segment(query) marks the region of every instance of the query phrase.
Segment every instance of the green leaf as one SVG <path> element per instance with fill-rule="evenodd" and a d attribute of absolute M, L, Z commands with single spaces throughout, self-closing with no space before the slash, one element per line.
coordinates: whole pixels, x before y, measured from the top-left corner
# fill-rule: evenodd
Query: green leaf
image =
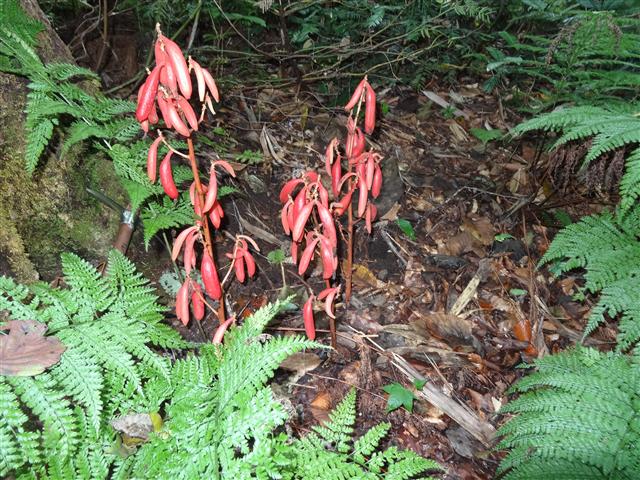
<path fill-rule="evenodd" d="M 497 242 L 502 242 L 508 239 L 514 239 L 513 235 L 506 233 L 501 233 L 503 234 L 499 234 L 495 235 L 494 240 Z"/>
<path fill-rule="evenodd" d="M 413 406 L 413 402 L 416 398 L 413 393 L 398 383 L 393 383 L 383 387 L 383 390 L 390 395 L 387 401 L 386 411 L 390 412 L 398 408 L 403 407 L 410 412 L 412 412 Z"/>
<path fill-rule="evenodd" d="M 422 390 L 425 385 L 426 385 L 427 381 L 425 380 L 418 379 L 414 379 L 413 382 L 414 387 L 418 390 Z"/>
<path fill-rule="evenodd" d="M 486 145 L 488 142 L 501 139 L 504 135 L 503 132 L 497 129 L 490 130 L 478 128 L 471 128 L 470 131 L 472 135 L 482 142 L 483 145 Z"/>
<path fill-rule="evenodd" d="M 270 263 L 275 264 L 280 264 L 284 262 L 286 258 L 286 256 L 283 250 L 281 249 L 277 249 L 268 253 L 267 258 Z"/>
<path fill-rule="evenodd" d="M 509 291 L 512 296 L 522 296 L 527 294 L 528 293 L 526 290 L 515 288 L 511 289 Z"/>
<path fill-rule="evenodd" d="M 400 218 L 397 219 L 397 224 L 398 226 L 402 231 L 410 240 L 415 241 L 416 237 L 415 232 L 410 222 L 407 220 Z"/>

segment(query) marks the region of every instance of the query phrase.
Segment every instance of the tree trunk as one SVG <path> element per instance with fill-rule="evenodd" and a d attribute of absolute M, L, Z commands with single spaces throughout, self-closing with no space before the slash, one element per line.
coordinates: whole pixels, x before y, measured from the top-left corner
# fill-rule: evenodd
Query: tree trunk
<path fill-rule="evenodd" d="M 61 159 L 59 153 L 60 142 L 55 133 L 32 178 L 27 174 L 24 167 L 25 137 L 24 123 L 28 80 L 0 72 L 0 174 L 0 274 L 8 274 L 23 282 L 54 278 L 59 272 L 59 254 L 64 251 L 73 251 L 89 259 L 103 258 L 107 253 L 118 227 L 119 219 L 116 213 L 107 210 L 86 194 L 85 187 L 96 187 L 110 195 L 120 189 L 111 163 L 98 156 L 86 157 L 82 155 L 82 146 L 78 145 Z M 38 40 L 38 53 L 45 64 L 52 61 L 74 63 L 71 53 L 53 29 L 35 0 L 21 0 L 22 7 L 27 13 L 41 22 L 45 27 Z"/>

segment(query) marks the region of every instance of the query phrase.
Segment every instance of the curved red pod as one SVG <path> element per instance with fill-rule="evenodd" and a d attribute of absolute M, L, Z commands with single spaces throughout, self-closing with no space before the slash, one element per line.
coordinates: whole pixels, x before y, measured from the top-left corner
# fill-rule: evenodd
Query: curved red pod
<path fill-rule="evenodd" d="M 172 174 L 171 162 L 170 161 L 173 152 L 169 151 L 162 161 L 160 165 L 159 171 L 160 181 L 165 193 L 173 200 L 178 199 L 178 191 L 174 182 Z"/>
<path fill-rule="evenodd" d="M 308 201 L 306 197 L 306 191 L 307 187 L 306 186 L 301 190 L 299 191 L 294 200 L 294 205 L 292 211 L 293 222 L 291 224 L 293 230 L 293 225 L 301 212 L 305 205 Z"/>
<path fill-rule="evenodd" d="M 297 185 L 303 183 L 303 179 L 299 178 L 288 180 L 282 188 L 279 194 L 279 199 L 281 203 L 285 203 L 292 194 L 295 189 Z"/>
<path fill-rule="evenodd" d="M 148 117 L 148 121 L 152 124 L 154 125 L 158 123 L 159 118 L 158 117 L 157 110 L 155 102 L 152 105 L 152 107 Z"/>
<path fill-rule="evenodd" d="M 321 258 L 323 266 L 323 279 L 330 279 L 336 271 L 337 265 L 335 261 L 335 257 L 333 251 L 333 247 L 328 239 L 321 237 L 320 242 L 320 248 Z"/>
<path fill-rule="evenodd" d="M 320 199 L 319 204 L 323 205 L 328 208 L 329 202 L 329 196 L 328 192 L 322 183 L 318 181 L 316 184 L 317 186 L 317 190 L 319 198 Z"/>
<path fill-rule="evenodd" d="M 371 234 L 372 230 L 372 216 L 371 203 L 368 203 L 365 213 L 365 223 L 366 229 L 369 234 Z"/>
<path fill-rule="evenodd" d="M 243 256 L 245 260 L 247 275 L 252 279 L 256 272 L 256 265 L 255 260 L 251 254 L 248 250 L 244 250 L 243 252 Z"/>
<path fill-rule="evenodd" d="M 373 198 L 377 198 L 381 191 L 383 178 L 382 173 L 380 166 L 376 163 L 375 167 L 371 189 L 371 191 Z"/>
<path fill-rule="evenodd" d="M 362 95 L 363 90 L 368 83 L 367 81 L 367 77 L 364 77 L 357 86 L 352 95 L 349 101 L 345 106 L 345 110 L 348 111 L 352 110 L 358 103 Z"/>
<path fill-rule="evenodd" d="M 151 72 L 142 88 L 140 92 L 139 99 L 135 115 L 137 120 L 140 122 L 146 120 L 149 115 L 157 94 L 160 75 L 160 72 L 163 66 L 156 66 Z"/>
<path fill-rule="evenodd" d="M 365 111 L 364 129 L 367 134 L 371 134 L 375 128 L 376 108 L 376 95 L 371 86 L 367 84 L 365 99 L 366 104 Z"/>
<path fill-rule="evenodd" d="M 307 336 L 310 340 L 314 340 L 316 336 L 315 325 L 313 314 L 313 303 L 314 297 L 312 294 L 305 303 L 303 307 L 303 320 L 304 324 L 305 332 Z"/>
<path fill-rule="evenodd" d="M 160 81 L 163 86 L 168 89 L 171 95 L 177 95 L 178 91 L 177 78 L 173 66 L 167 61 L 164 65 L 164 67 L 161 73 Z"/>
<path fill-rule="evenodd" d="M 315 239 L 307 244 L 301 256 L 300 261 L 298 268 L 298 274 L 301 276 L 305 274 L 313 257 L 315 248 L 319 242 L 319 238 L 315 238 Z"/>
<path fill-rule="evenodd" d="M 216 300 L 220 299 L 222 294 L 221 287 L 216 266 L 210 254 L 205 249 L 201 263 L 201 274 L 207 295 Z"/>
<path fill-rule="evenodd" d="M 337 215 L 342 215 L 348 208 L 351 203 L 353 192 L 356 190 L 353 188 L 347 192 L 348 193 L 334 205 L 338 205 L 333 209 Z"/>
<path fill-rule="evenodd" d="M 173 129 L 178 133 L 185 137 L 190 137 L 190 132 L 186 125 L 180 116 L 175 106 L 173 101 L 167 101 L 167 111 L 168 117 Z"/>
<path fill-rule="evenodd" d="M 202 296 L 202 291 L 200 285 L 196 282 L 192 282 L 193 291 L 191 295 L 191 302 L 193 315 L 196 320 L 201 321 L 204 317 L 205 311 L 205 307 L 204 302 Z"/>
<path fill-rule="evenodd" d="M 357 216 L 362 217 L 365 212 L 368 199 L 368 191 L 365 179 L 359 176 L 358 183 L 359 192 L 358 203 L 358 209 Z"/>
<path fill-rule="evenodd" d="M 152 144 L 149 149 L 147 161 L 147 175 L 151 183 L 155 183 L 157 174 L 157 159 L 158 149 L 159 145 L 163 138 L 159 136 Z"/>
<path fill-rule="evenodd" d="M 235 272 L 235 276 L 239 283 L 244 283 L 245 279 L 245 265 L 244 258 L 241 251 L 243 249 L 236 249 L 236 255 L 233 261 Z"/>
<path fill-rule="evenodd" d="M 221 224 L 221 217 L 218 210 L 214 208 L 209 212 L 209 218 L 215 229 L 219 229 Z"/>
<path fill-rule="evenodd" d="M 281 210 L 280 217 L 281 215 L 281 223 L 284 231 L 286 235 L 290 235 L 291 231 L 293 201 L 290 198 L 285 204 Z"/>
<path fill-rule="evenodd" d="M 200 103 L 204 102 L 205 98 L 206 89 L 206 85 L 201 65 L 190 57 L 189 58 L 189 64 L 193 69 L 195 73 L 197 82 L 198 92 L 198 96 Z"/>
<path fill-rule="evenodd" d="M 299 241 L 302 237 L 303 231 L 304 233 L 304 228 L 309 218 L 315 203 L 316 202 L 308 202 L 302 209 L 295 220 L 294 226 L 292 232 L 292 237 L 295 242 Z"/>
<path fill-rule="evenodd" d="M 179 107 L 187 121 L 192 130 L 198 131 L 198 120 L 197 116 L 195 112 L 188 101 L 182 96 L 177 96 L 177 102 Z"/>
<path fill-rule="evenodd" d="M 187 228 L 186 228 L 177 236 L 172 249 L 171 256 L 172 261 L 176 262 L 175 261 L 179 255 L 183 245 L 187 239 L 190 235 L 194 235 L 198 227 L 192 226 Z"/>
<path fill-rule="evenodd" d="M 164 97 L 163 93 L 159 92 L 157 96 L 157 100 L 160 111 L 164 121 L 167 128 L 171 129 L 173 126 L 170 119 L 168 111 L 168 101 Z"/>
<path fill-rule="evenodd" d="M 373 182 L 374 175 L 376 163 L 375 162 L 373 156 L 370 155 L 367 159 L 365 167 L 365 176 L 367 187 L 370 191 L 371 190 Z"/>
<path fill-rule="evenodd" d="M 216 330 L 213 337 L 212 342 L 214 344 L 221 344 L 224 336 L 229 326 L 235 321 L 235 317 L 231 317 L 221 324 L 219 326 Z"/>
<path fill-rule="evenodd" d="M 194 268 L 196 264 L 195 243 L 198 238 L 198 236 L 195 231 L 194 233 L 186 238 L 183 256 L 183 262 L 185 269 L 187 275 L 189 275 L 192 268 Z"/>
<path fill-rule="evenodd" d="M 291 254 L 292 260 L 294 264 L 297 264 L 298 250 L 299 246 L 299 242 L 292 242 L 291 247 Z"/>
<path fill-rule="evenodd" d="M 213 77 L 207 69 L 202 68 L 202 72 L 204 76 L 204 79 L 206 83 L 210 93 L 214 100 L 218 103 L 220 102 L 220 98 L 218 89 L 215 81 Z"/>
<path fill-rule="evenodd" d="M 334 220 L 328 208 L 318 203 L 317 207 L 320 220 L 323 226 L 323 234 L 328 238 L 334 248 L 337 246 L 337 235 Z"/>
<path fill-rule="evenodd" d="M 331 171 L 332 187 L 332 192 L 336 198 L 339 194 L 339 185 L 342 177 L 341 158 L 339 153 L 332 167 Z"/>
<path fill-rule="evenodd" d="M 167 56 L 168 64 L 173 68 L 180 91 L 185 98 L 190 99 L 192 92 L 192 86 L 188 66 L 181 50 L 177 44 L 166 37 L 162 37 L 165 52 Z"/>
<path fill-rule="evenodd" d="M 191 279 L 187 278 L 178 291 L 176 298 L 176 314 L 179 320 L 186 326 L 189 322 L 189 292 L 190 280 Z"/>
<path fill-rule="evenodd" d="M 218 186 L 217 185 L 217 177 L 215 173 L 215 170 L 212 166 L 210 174 L 209 187 L 205 197 L 203 211 L 206 212 L 210 211 L 217 199 Z"/>
<path fill-rule="evenodd" d="M 355 141 L 354 146 L 352 152 L 352 157 L 357 157 L 363 153 L 365 149 L 366 145 L 365 137 L 361 129 L 358 127 L 355 132 Z"/>

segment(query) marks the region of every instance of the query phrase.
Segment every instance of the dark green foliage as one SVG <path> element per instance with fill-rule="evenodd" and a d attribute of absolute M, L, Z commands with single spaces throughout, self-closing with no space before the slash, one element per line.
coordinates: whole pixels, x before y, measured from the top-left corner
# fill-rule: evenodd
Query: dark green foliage
<path fill-rule="evenodd" d="M 24 76 L 30 79 L 25 128 L 27 144 L 25 158 L 26 171 L 33 173 L 44 150 L 58 127 L 65 127 L 65 131 L 61 154 L 65 154 L 71 146 L 89 138 L 98 139 L 108 146 L 110 141 L 123 141 L 131 139 L 138 132 L 138 126 L 131 114 L 135 110 L 132 102 L 108 98 L 98 93 L 90 95 L 77 81 L 93 83 L 92 90 L 97 90 L 98 78 L 92 71 L 70 64 L 43 64 L 34 50 L 35 35 L 42 26 L 24 14 L 15 0 L 0 0 L 0 9 L 7 14 L 0 21 L 0 70 Z"/>
<path fill-rule="evenodd" d="M 499 470 L 505 480 L 589 479 L 636 480 L 640 469 L 640 367 L 639 359 L 612 353 L 605 354 L 589 348 L 579 348 L 565 353 L 548 356 L 536 361 L 537 371 L 520 380 L 512 390 L 521 394 L 502 409 L 502 413 L 518 413 L 498 431 L 503 437 L 497 448 L 509 450 L 509 454 L 501 464 Z"/>
<path fill-rule="evenodd" d="M 41 282 L 27 287 L 17 284 L 7 277 L 0 277 L 0 311 L 6 310 L 12 319 L 34 319 L 48 324 L 48 332 L 61 340 L 67 348 L 58 364 L 43 374 L 33 377 L 1 377 L 0 383 L 3 411 L 0 420 L 0 476 L 13 471 L 41 476 L 47 472 L 52 478 L 104 478 L 101 474 L 116 457 L 104 455 L 103 449 L 113 441 L 113 433 L 108 425 L 111 418 L 130 404 L 144 405 L 151 411 L 143 388 L 152 379 L 169 378 L 171 365 L 149 347 L 180 348 L 187 346 L 175 331 L 162 323 L 163 309 L 157 303 L 153 290 L 123 255 L 114 250 L 110 255 L 106 274 L 102 276 L 94 267 L 72 254 L 64 254 L 62 260 L 66 287 L 58 289 Z"/>
<path fill-rule="evenodd" d="M 570 101 L 582 104 L 604 103 L 622 94 L 634 97 L 640 93 L 640 19 L 633 15 L 623 16 L 610 12 L 585 10 L 584 7 L 558 13 L 547 30 L 516 35 L 505 30 L 499 33 L 501 48 L 488 47 L 487 67 L 494 75 L 485 85 L 486 90 L 491 90 L 498 85 L 502 79 L 523 79 L 536 81 L 534 88 L 542 93 L 542 102 L 532 103 L 531 107 L 538 108 L 557 102 Z"/>

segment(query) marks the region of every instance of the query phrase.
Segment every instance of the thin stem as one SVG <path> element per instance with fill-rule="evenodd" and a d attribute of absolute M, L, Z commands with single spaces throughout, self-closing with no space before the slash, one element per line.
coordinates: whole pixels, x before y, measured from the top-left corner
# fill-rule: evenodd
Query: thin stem
<path fill-rule="evenodd" d="M 201 182 L 200 181 L 199 172 L 196 160 L 192 138 L 187 138 L 189 159 L 194 179 L 196 191 L 201 206 L 205 204 L 205 197 Z M 202 235 L 205 246 L 205 248 L 213 260 L 214 258 L 214 250 L 208 220 L 206 215 L 204 215 L 201 220 L 202 226 Z M 225 322 L 224 292 L 221 285 L 222 292 L 219 302 L 219 306 L 217 314 L 220 323 Z"/>

